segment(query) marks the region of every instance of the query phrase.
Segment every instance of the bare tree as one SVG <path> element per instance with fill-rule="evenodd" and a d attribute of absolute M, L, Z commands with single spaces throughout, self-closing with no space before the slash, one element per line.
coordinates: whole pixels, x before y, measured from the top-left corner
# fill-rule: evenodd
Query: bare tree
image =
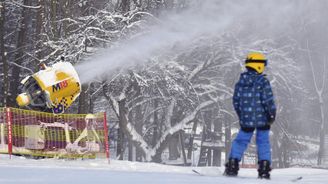
<path fill-rule="evenodd" d="M 326 60 L 323 61 L 323 67 L 322 65 L 323 72 L 321 80 L 321 85 L 319 80 L 316 76 L 316 71 L 314 67 L 313 61 L 311 53 L 311 49 L 308 40 L 306 45 L 307 47 L 306 49 L 308 57 L 308 63 L 309 61 L 312 77 L 312 78 L 315 90 L 318 100 L 320 111 L 320 134 L 319 138 L 320 142 L 319 144 L 318 161 L 318 165 L 324 164 L 323 163 L 323 158 L 326 151 L 327 151 L 325 147 L 326 136 L 328 128 L 328 123 L 326 122 L 325 115 L 324 91 L 326 90 Z"/>
<path fill-rule="evenodd" d="M 28 25 L 29 9 L 24 7 L 23 7 L 21 11 L 21 16 L 20 21 L 18 24 L 18 28 L 17 32 L 18 36 L 17 35 L 16 50 L 17 50 L 15 56 L 14 61 L 10 64 L 12 64 L 12 71 L 10 87 L 10 97 L 8 101 L 8 105 L 11 106 L 16 106 L 15 97 L 16 94 L 18 94 L 18 86 L 15 84 L 18 84 L 20 80 L 21 68 L 20 66 L 23 62 L 25 56 L 25 52 L 24 52 L 26 44 L 26 40 Z M 24 6 L 28 6 L 32 3 L 31 2 L 30 0 L 24 0 L 23 3 Z"/>
<path fill-rule="evenodd" d="M 3 71 L 2 69 L 3 74 L 2 87 L 2 96 L 1 96 L 3 100 L 0 101 L 2 101 L 2 105 L 7 106 L 8 87 L 9 86 L 8 71 L 8 64 L 6 54 L 5 41 L 4 37 L 5 35 L 5 24 L 6 18 L 5 20 L 6 14 L 6 7 L 5 0 L 1 0 L 0 3 L 0 12 L 1 10 L 0 19 L 0 49 L 2 65 Z"/>

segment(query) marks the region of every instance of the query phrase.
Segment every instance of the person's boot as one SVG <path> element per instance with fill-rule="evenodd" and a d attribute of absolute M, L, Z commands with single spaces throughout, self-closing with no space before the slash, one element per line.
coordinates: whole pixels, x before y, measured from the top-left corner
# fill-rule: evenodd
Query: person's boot
<path fill-rule="evenodd" d="M 259 164 L 258 171 L 258 177 L 261 179 L 270 179 L 270 171 L 272 170 L 270 166 L 270 162 L 266 160 L 261 160 L 263 161 L 259 161 L 258 164 Z"/>
<path fill-rule="evenodd" d="M 229 160 L 225 165 L 226 168 L 225 169 L 224 175 L 229 176 L 236 176 L 238 175 L 239 167 L 239 161 L 236 159 L 229 159 Z"/>

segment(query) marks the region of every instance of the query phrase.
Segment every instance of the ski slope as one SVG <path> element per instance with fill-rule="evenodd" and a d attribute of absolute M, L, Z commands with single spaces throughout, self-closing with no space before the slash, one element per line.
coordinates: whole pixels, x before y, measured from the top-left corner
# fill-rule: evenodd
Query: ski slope
<path fill-rule="evenodd" d="M 21 157 L 14 157 L 10 160 L 7 155 L 0 156 L 0 184 L 66 184 L 100 184 L 104 183 L 121 184 L 200 184 L 264 184 L 268 183 L 277 184 L 287 184 L 291 183 L 310 184 L 323 184 L 328 183 L 328 170 L 295 168 L 287 169 L 277 169 L 272 172 L 272 180 L 260 180 L 256 178 L 257 174 L 255 169 L 242 169 L 238 178 L 231 178 L 225 177 L 220 174 L 223 168 L 213 168 L 215 167 L 199 168 L 182 167 L 168 166 L 151 163 L 136 163 L 124 161 L 111 161 L 111 165 L 105 160 L 68 160 L 46 159 L 38 160 L 28 159 Z M 192 172 L 192 168 L 200 172 L 206 174 L 206 176 L 200 176 Z M 291 181 L 300 176 L 304 177 L 301 180 Z"/>

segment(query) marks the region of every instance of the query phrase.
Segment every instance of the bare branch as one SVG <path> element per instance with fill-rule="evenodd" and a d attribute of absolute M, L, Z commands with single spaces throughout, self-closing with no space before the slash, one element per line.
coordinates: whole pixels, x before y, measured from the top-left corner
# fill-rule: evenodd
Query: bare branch
<path fill-rule="evenodd" d="M 19 3 L 14 0 L 12 0 L 12 1 L 7 3 L 20 7 L 32 9 L 39 9 L 43 7 L 41 5 L 37 6 L 29 6 Z"/>

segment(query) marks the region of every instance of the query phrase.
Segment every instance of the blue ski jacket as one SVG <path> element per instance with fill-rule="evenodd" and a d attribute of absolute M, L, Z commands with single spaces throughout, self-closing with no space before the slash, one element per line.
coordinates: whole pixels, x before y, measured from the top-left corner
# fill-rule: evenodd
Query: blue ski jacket
<path fill-rule="evenodd" d="M 262 74 L 260 74 L 253 70 L 249 70 L 246 72 L 242 73 L 238 82 L 236 83 L 233 98 L 233 105 L 236 112 L 239 118 L 241 127 L 244 128 L 258 128 L 267 126 L 271 124 L 275 120 L 276 112 L 276 108 L 273 94 L 271 86 L 269 80 Z"/>

